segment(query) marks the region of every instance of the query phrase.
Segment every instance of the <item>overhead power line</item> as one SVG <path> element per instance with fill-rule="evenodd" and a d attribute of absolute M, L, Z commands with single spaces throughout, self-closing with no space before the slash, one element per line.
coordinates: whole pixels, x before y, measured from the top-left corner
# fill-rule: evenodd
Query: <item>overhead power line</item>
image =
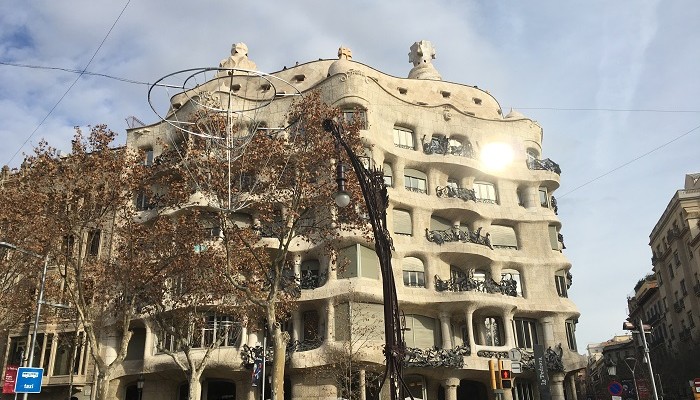
<path fill-rule="evenodd" d="M 36 127 L 17 150 L 7 163 L 9 165 L 38 130 L 49 117 L 67 95 L 79 80 L 86 72 L 89 67 L 104 44 L 121 17 L 123 15 L 131 0 L 127 0 L 124 6 L 97 48 L 83 70 L 79 71 L 78 75 L 75 79 Z"/>
<path fill-rule="evenodd" d="M 695 127 L 672 139 L 630 160 L 598 176 L 586 182 L 563 194 L 557 197 L 561 198 L 582 188 L 596 181 L 621 169 L 653 153 L 675 142 L 699 129 L 700 129 L 700 125 Z"/>

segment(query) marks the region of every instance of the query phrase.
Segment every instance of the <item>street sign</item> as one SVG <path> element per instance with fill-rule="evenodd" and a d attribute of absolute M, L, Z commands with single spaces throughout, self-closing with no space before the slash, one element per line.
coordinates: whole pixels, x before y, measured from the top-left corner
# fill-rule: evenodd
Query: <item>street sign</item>
<path fill-rule="evenodd" d="M 17 365 L 11 365 L 7 364 L 5 372 L 5 376 L 2 393 L 7 394 L 14 394 L 14 390 L 18 367 Z"/>
<path fill-rule="evenodd" d="M 522 366 L 521 362 L 517 361 L 512 361 L 511 364 L 511 369 L 512 373 L 516 374 L 518 373 L 522 373 Z"/>
<path fill-rule="evenodd" d="M 40 393 L 43 374 L 43 368 L 19 367 L 17 373 L 15 388 L 15 393 Z"/>
<path fill-rule="evenodd" d="M 608 389 L 609 393 L 613 396 L 620 396 L 623 392 L 623 385 L 617 381 L 613 381 L 609 384 Z"/>
<path fill-rule="evenodd" d="M 520 361 L 522 358 L 522 354 L 519 349 L 515 348 L 513 348 L 509 350 L 509 359 L 513 361 Z"/>

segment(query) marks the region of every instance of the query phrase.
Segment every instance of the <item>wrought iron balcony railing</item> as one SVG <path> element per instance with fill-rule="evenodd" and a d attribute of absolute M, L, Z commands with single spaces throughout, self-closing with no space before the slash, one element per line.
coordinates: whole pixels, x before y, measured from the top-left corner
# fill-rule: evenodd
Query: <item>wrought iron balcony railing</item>
<path fill-rule="evenodd" d="M 302 272 L 300 277 L 298 277 L 299 283 L 302 290 L 316 289 L 322 286 L 326 283 L 327 279 L 327 273 L 316 271 L 308 270 Z"/>
<path fill-rule="evenodd" d="M 459 292 L 472 291 L 486 293 L 498 293 L 509 296 L 517 297 L 517 280 L 510 278 L 502 278 L 500 283 L 496 282 L 491 278 L 487 277 L 483 279 L 476 279 L 472 276 L 467 275 L 459 277 L 454 277 L 448 280 L 442 280 L 437 274 L 435 277 L 435 288 L 437 292 L 448 291 Z"/>
<path fill-rule="evenodd" d="M 462 188 L 453 186 L 443 186 L 445 187 L 438 186 L 436 189 L 436 196 L 440 197 L 459 198 L 465 201 L 477 201 L 475 190 L 466 188 Z"/>
<path fill-rule="evenodd" d="M 493 250 L 490 240 L 490 234 L 486 233 L 485 237 L 481 235 L 481 227 L 474 231 L 465 230 L 455 227 L 444 230 L 430 230 L 426 227 L 426 237 L 428 241 L 436 243 L 440 245 L 447 242 L 455 242 L 472 243 L 486 246 Z"/>
<path fill-rule="evenodd" d="M 463 357 L 471 354 L 471 349 L 467 344 L 450 349 L 443 349 L 436 346 L 428 349 L 412 348 L 406 347 L 405 352 L 404 364 L 406 367 L 455 368 L 462 368 L 464 364 Z"/>
<path fill-rule="evenodd" d="M 475 153 L 471 143 L 467 140 L 465 144 L 453 145 L 450 144 L 450 140 L 446 137 L 433 137 L 429 143 L 423 143 L 423 149 L 424 153 L 429 155 L 433 154 L 452 155 L 461 156 L 473 159 L 475 158 Z"/>
<path fill-rule="evenodd" d="M 694 292 L 696 296 L 700 297 L 700 283 L 698 283 L 693 286 Z"/>
<path fill-rule="evenodd" d="M 528 169 L 533 170 L 547 170 L 555 173 L 559 175 L 561 174 L 561 170 L 559 165 L 555 162 L 548 158 L 541 160 L 530 158 L 527 162 Z"/>
<path fill-rule="evenodd" d="M 680 313 L 685 307 L 683 300 L 682 299 L 680 300 L 675 302 L 673 306 L 674 306 L 674 310 L 678 313 Z"/>

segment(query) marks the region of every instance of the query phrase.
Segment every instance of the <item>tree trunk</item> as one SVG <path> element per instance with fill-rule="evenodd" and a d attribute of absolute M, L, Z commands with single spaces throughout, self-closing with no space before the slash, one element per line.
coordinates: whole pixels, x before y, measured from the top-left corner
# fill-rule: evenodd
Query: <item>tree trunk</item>
<path fill-rule="evenodd" d="M 108 371 L 105 372 L 99 371 L 96 381 L 97 385 L 96 394 L 96 400 L 106 400 L 108 399 L 110 380 L 110 375 Z"/>
<path fill-rule="evenodd" d="M 189 373 L 189 377 L 188 400 L 199 400 L 201 396 L 201 383 L 200 379 L 201 375 L 201 371 L 193 370 Z"/>
<path fill-rule="evenodd" d="M 286 337 L 286 332 L 282 332 L 280 325 L 275 323 L 272 330 L 272 335 L 274 356 L 272 370 L 272 400 L 282 400 L 284 397 L 284 377 L 286 353 L 286 345 L 288 340 Z"/>

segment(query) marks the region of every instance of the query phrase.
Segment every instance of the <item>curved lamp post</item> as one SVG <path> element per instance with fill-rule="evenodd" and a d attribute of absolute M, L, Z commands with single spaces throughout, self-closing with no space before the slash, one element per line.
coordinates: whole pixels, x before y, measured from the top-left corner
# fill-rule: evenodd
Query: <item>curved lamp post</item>
<path fill-rule="evenodd" d="M 386 367 L 384 381 L 388 378 L 390 386 L 390 400 L 404 399 L 404 392 L 412 399 L 409 391 L 404 391 L 405 387 L 402 377 L 402 369 L 406 346 L 403 337 L 395 283 L 391 263 L 391 253 L 393 249 L 392 239 L 387 228 L 386 217 L 386 211 L 388 204 L 388 195 L 382 172 L 378 169 L 368 170 L 341 136 L 342 127 L 332 120 L 327 119 L 322 122 L 324 130 L 331 133 L 339 144 L 346 152 L 360 185 L 374 235 L 375 241 L 375 250 L 379 260 L 383 284 L 383 305 L 385 328 L 385 345 Z M 338 189 L 334 196 L 337 205 L 341 207 L 347 206 L 350 202 L 350 196 L 345 190 L 345 166 L 338 161 L 336 178 Z"/>
<path fill-rule="evenodd" d="M 44 263 L 41 278 L 39 294 L 36 305 L 36 311 L 32 336 L 30 346 L 28 365 L 29 367 L 33 366 L 37 336 L 38 327 L 39 323 L 42 304 L 44 304 L 44 299 L 43 301 L 48 262 L 48 254 L 44 257 L 39 254 L 26 250 L 20 248 L 15 245 L 5 242 L 0 242 L 0 248 L 4 248 L 20 252 L 40 259 L 44 258 Z M 26 400 L 28 397 L 28 393 L 23 393 L 23 399 Z"/>

